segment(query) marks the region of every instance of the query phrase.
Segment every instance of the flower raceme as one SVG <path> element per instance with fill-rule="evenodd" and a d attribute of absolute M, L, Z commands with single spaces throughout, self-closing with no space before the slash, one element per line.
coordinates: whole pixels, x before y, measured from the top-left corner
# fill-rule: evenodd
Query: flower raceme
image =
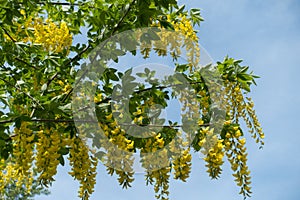
<path fill-rule="evenodd" d="M 34 35 L 33 39 L 32 40 L 33 43 L 41 44 L 44 48 L 46 51 L 59 53 L 65 50 L 68 51 L 72 43 L 72 35 L 71 35 L 67 26 L 66 22 L 61 22 L 59 26 L 54 23 L 51 19 L 47 19 L 44 25 L 44 23 L 41 18 L 38 18 L 33 21 Z"/>
<path fill-rule="evenodd" d="M 24 25 L 18 24 L 17 25 L 18 28 L 16 34 L 10 33 L 10 35 L 5 34 L 4 37 L 8 40 L 21 41 L 25 43 L 29 43 L 42 46 L 43 50 L 52 53 L 59 53 L 66 52 L 66 54 L 69 54 L 69 50 L 73 40 L 70 32 L 66 22 L 63 21 L 59 23 L 54 22 L 49 18 L 45 20 L 41 17 L 36 16 L 35 18 L 31 16 L 26 19 L 24 14 L 25 21 Z"/>
<path fill-rule="evenodd" d="M 89 151 L 88 149 L 81 139 L 74 137 L 75 138 L 69 139 L 70 147 L 70 153 L 69 158 L 68 158 L 72 167 L 72 171 L 68 173 L 80 182 L 79 197 L 85 200 L 88 200 L 90 195 L 94 192 L 94 186 L 96 182 L 95 180 L 96 176 L 96 168 L 98 161 L 98 159 L 94 157 L 90 157 L 89 155 Z"/>
<path fill-rule="evenodd" d="M 57 167 L 59 164 L 59 159 L 60 155 L 58 152 L 60 148 L 60 146 L 61 140 L 60 135 L 56 129 L 51 128 L 49 129 L 43 129 L 37 132 L 38 138 L 39 138 L 37 143 L 36 146 L 37 153 L 36 158 L 36 162 L 37 172 L 40 173 L 39 180 L 42 184 L 46 185 L 50 184 L 54 180 L 53 176 L 57 173 Z"/>
<path fill-rule="evenodd" d="M 180 14 L 176 19 L 172 19 L 170 14 L 166 16 L 166 22 L 171 24 L 174 29 L 174 33 L 181 33 L 179 34 L 174 34 L 170 31 L 166 31 L 166 30 L 159 21 L 153 21 L 151 25 L 153 27 L 158 27 L 161 29 L 161 33 L 158 33 L 160 40 L 153 42 L 153 47 L 152 45 L 141 43 L 141 52 L 144 56 L 144 58 L 148 58 L 150 55 L 151 48 L 153 48 L 159 56 L 167 56 L 167 48 L 169 44 L 171 53 L 169 54 L 174 58 L 178 58 L 181 54 L 181 47 L 184 47 L 187 53 L 186 54 L 189 67 L 190 65 L 190 70 L 194 69 L 198 65 L 200 58 L 200 49 L 198 41 L 199 40 L 195 30 L 194 29 L 191 20 L 187 18 L 187 16 Z"/>

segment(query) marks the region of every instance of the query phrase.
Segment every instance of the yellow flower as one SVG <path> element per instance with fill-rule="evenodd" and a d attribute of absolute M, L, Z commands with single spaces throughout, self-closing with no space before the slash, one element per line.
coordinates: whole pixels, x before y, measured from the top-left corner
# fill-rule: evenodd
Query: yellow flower
<path fill-rule="evenodd" d="M 60 86 L 64 86 L 64 85 L 63 81 L 59 80 L 58 83 Z"/>
<path fill-rule="evenodd" d="M 20 12 L 20 14 L 25 15 L 25 13 L 26 15 L 25 10 L 21 9 Z"/>
<path fill-rule="evenodd" d="M 208 168 L 207 172 L 209 173 L 210 177 L 214 178 L 218 178 L 220 175 L 222 170 L 221 169 L 221 165 L 223 164 L 224 150 L 223 151 L 224 145 L 222 144 L 223 140 L 217 140 L 217 142 L 208 152 L 208 153 L 204 159 L 207 163 L 205 166 Z"/>
<path fill-rule="evenodd" d="M 127 149 L 130 150 L 134 148 L 134 141 L 132 141 L 127 145 Z"/>

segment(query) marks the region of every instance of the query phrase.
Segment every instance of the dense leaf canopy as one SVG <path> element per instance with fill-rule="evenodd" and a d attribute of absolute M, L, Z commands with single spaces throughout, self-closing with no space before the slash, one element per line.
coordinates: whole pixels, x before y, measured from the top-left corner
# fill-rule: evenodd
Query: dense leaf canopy
<path fill-rule="evenodd" d="M 255 83 L 256 76 L 241 61 L 226 57 L 221 62 L 201 64 L 203 53 L 194 27 L 198 27 L 203 20 L 198 9 L 185 10 L 185 6 L 179 6 L 176 0 L 95 0 L 83 1 L 69 0 L 61 2 L 25 0 L 0 0 L 0 6 L 0 124 L 0 196 L 5 198 L 7 186 L 14 183 L 16 187 L 25 188 L 28 194 L 32 193 L 34 180 L 44 186 L 49 186 L 54 180 L 58 165 L 64 165 L 67 158 L 71 167 L 70 175 L 80 183 L 79 198 L 88 199 L 94 190 L 98 161 L 104 162 L 108 174 L 117 174 L 120 185 L 125 188 L 130 187 L 133 179 L 134 153 L 140 153 L 141 164 L 145 169 L 146 184 L 153 185 L 157 199 L 168 199 L 169 178 L 173 172 L 174 179 L 186 181 L 191 171 L 191 151 L 203 152 L 209 177 L 216 179 L 220 177 L 225 156 L 230 163 L 236 183 L 240 188 L 240 194 L 246 197 L 251 195 L 250 171 L 247 166 L 246 132 L 262 147 L 264 136 L 254 110 L 254 104 L 249 95 L 251 85 Z M 163 69 L 147 67 L 134 74 L 134 63 L 122 63 L 122 58 L 130 56 L 146 61 L 156 56 L 171 60 L 170 67 L 174 73 L 161 81 L 156 77 Z M 171 106 L 170 99 L 177 99 L 182 107 L 181 121 L 167 120 L 161 117 L 162 110 Z M 242 129 L 243 122 L 248 126 L 247 130 Z M 116 64 L 126 65 L 121 69 Z"/>

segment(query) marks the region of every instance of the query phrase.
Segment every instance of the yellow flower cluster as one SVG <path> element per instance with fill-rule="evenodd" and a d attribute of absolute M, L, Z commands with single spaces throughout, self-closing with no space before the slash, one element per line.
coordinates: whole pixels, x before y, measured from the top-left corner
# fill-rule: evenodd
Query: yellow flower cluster
<path fill-rule="evenodd" d="M 96 170 L 98 162 L 97 158 L 92 156 L 89 156 L 89 152 L 83 141 L 80 138 L 76 137 L 72 137 L 70 143 L 70 153 L 68 158 L 72 167 L 72 171 L 68 173 L 80 182 L 79 197 L 83 199 L 84 200 L 88 200 L 90 195 L 94 192 L 94 188 L 96 181 Z"/>
<path fill-rule="evenodd" d="M 64 81 L 66 82 L 64 82 L 60 80 L 57 82 L 62 88 L 62 90 L 64 93 L 68 93 L 72 88 L 72 85 L 71 84 L 67 82 L 67 80 Z"/>
<path fill-rule="evenodd" d="M 143 125 L 143 120 L 144 118 L 142 114 L 146 114 L 144 112 L 144 107 L 140 108 L 137 108 L 137 111 L 135 112 L 133 112 L 134 120 L 133 120 L 135 124 L 139 125 Z"/>
<path fill-rule="evenodd" d="M 106 119 L 110 122 L 107 124 L 100 124 L 101 127 L 105 134 L 109 139 L 109 141 L 118 146 L 118 148 L 128 151 L 132 151 L 134 148 L 134 141 L 132 140 L 127 139 L 125 136 L 125 130 L 121 128 L 113 118 L 112 113 L 108 115 L 107 114 Z"/>
<path fill-rule="evenodd" d="M 175 23 L 173 20 L 172 23 L 169 15 L 167 16 L 169 21 L 173 24 L 175 31 L 179 31 L 183 33 L 187 38 L 189 38 L 194 41 L 198 41 L 198 38 L 193 27 L 191 20 L 186 17 L 186 16 L 181 14 L 181 15 L 178 16 L 179 20 L 180 18 L 179 22 Z"/>
<path fill-rule="evenodd" d="M 198 94 L 200 98 L 200 102 L 202 114 L 203 116 L 208 114 L 209 108 L 210 106 L 209 101 L 209 97 L 206 92 L 205 90 L 202 90 L 198 92 Z"/>
<path fill-rule="evenodd" d="M 152 186 L 154 182 L 154 190 L 156 194 L 156 196 L 155 194 L 156 199 L 166 200 L 170 199 L 168 198 L 169 192 L 169 184 L 170 172 L 171 168 L 170 167 L 166 167 L 158 170 L 152 171 L 147 172 L 146 177 L 146 182 L 148 186 L 149 182 Z"/>
<path fill-rule="evenodd" d="M 57 52 L 61 52 L 64 50 L 68 50 L 72 43 L 72 35 L 71 35 L 67 26 L 66 22 L 61 22 L 59 27 L 53 22 L 49 19 L 45 20 L 46 24 L 44 24 L 43 20 L 40 18 L 36 18 L 34 21 L 33 25 L 34 31 L 34 38 L 32 42 L 40 44 L 42 44 L 46 51 Z"/>
<path fill-rule="evenodd" d="M 33 177 L 33 170 L 31 170 L 28 177 L 26 177 L 23 175 L 16 172 L 13 161 L 10 159 L 6 161 L 2 160 L 0 162 L 0 189 L 0 197 L 1 199 L 5 199 L 7 198 L 5 190 L 8 188 L 16 187 L 16 189 L 26 189 L 25 192 L 26 194 L 30 194 L 32 190 L 32 186 L 34 178 Z"/>
<path fill-rule="evenodd" d="M 113 175 L 115 172 L 118 177 L 119 184 L 124 188 L 131 187 L 130 183 L 134 181 L 132 169 L 134 158 L 133 160 L 132 153 L 130 153 L 134 151 L 134 141 L 126 138 L 125 130 L 121 128 L 113 117 L 112 113 L 107 114 L 104 120 L 106 122 L 101 122 L 98 124 L 103 131 L 106 137 L 104 139 L 100 139 L 101 148 L 105 149 L 106 153 L 102 158 L 102 160 L 106 166 L 109 175 Z M 94 97 L 94 103 L 102 101 L 103 95 L 99 94 Z"/>
<path fill-rule="evenodd" d="M 192 157 L 190 153 L 190 149 L 189 148 L 185 150 L 184 150 L 180 156 L 175 158 L 172 163 L 173 165 L 174 173 L 174 177 L 175 179 L 179 179 L 185 182 L 186 182 L 187 177 L 188 178 L 191 171 L 191 161 Z"/>
<path fill-rule="evenodd" d="M 168 19 L 171 23 L 174 27 L 174 30 L 183 34 L 186 38 L 183 43 L 186 48 L 187 54 L 187 58 L 191 68 L 192 70 L 192 67 L 196 67 L 198 65 L 200 58 L 200 49 L 198 41 L 198 37 L 193 27 L 191 20 L 189 19 L 184 15 L 181 15 L 177 18 L 180 20 L 176 21 L 170 21 L 171 20 L 169 16 Z"/>
<path fill-rule="evenodd" d="M 65 50 L 68 55 L 69 49 L 72 43 L 72 36 L 70 32 L 66 22 L 63 21 L 58 25 L 50 19 L 42 20 L 44 18 L 38 17 L 33 18 L 31 15 L 27 20 L 24 12 L 23 10 L 25 22 L 23 28 L 21 24 L 16 24 L 18 28 L 16 34 L 9 35 L 16 41 L 29 42 L 42 45 L 45 51 L 59 53 Z M 4 35 L 7 40 L 12 40 L 7 34 Z M 32 31 L 33 35 L 28 33 Z"/>
<path fill-rule="evenodd" d="M 147 171 L 146 177 L 147 185 L 149 184 L 154 185 L 154 190 L 156 194 L 155 197 L 158 199 L 168 199 L 169 191 L 169 181 L 171 168 L 170 161 L 167 155 L 171 153 L 174 154 L 178 154 L 178 150 L 174 150 L 174 152 L 170 152 L 168 149 L 164 148 L 165 142 L 163 137 L 158 132 L 155 137 L 147 138 L 145 143 L 141 149 L 141 161 L 142 165 Z M 179 152 L 182 154 L 181 157 L 173 157 L 173 166 L 172 166 L 175 170 L 175 174 L 174 174 L 177 179 L 185 180 L 189 176 L 191 163 L 191 156 L 188 149 L 183 152 Z M 155 131 L 151 133 L 155 136 Z M 174 145 L 172 141 L 173 147 Z"/>
<path fill-rule="evenodd" d="M 254 108 L 254 103 L 251 98 L 247 97 L 248 102 L 245 102 L 245 105 L 246 109 L 242 111 L 242 116 L 246 123 L 250 133 L 252 133 L 252 136 L 255 140 L 256 138 L 256 143 L 261 143 L 259 144 L 264 145 L 263 139 L 265 137 L 263 132 L 261 126 L 260 122 L 259 122 L 256 114 Z M 247 118 L 247 114 L 248 114 L 250 118 Z"/>
<path fill-rule="evenodd" d="M 103 98 L 102 95 L 102 93 L 98 93 L 94 98 L 94 102 L 97 103 L 101 102 Z"/>
<path fill-rule="evenodd" d="M 133 163 L 133 159 L 132 159 L 131 155 L 122 153 L 123 152 L 116 150 L 118 151 L 113 152 L 109 151 L 112 149 L 108 149 L 107 154 L 106 156 L 109 161 L 105 163 L 105 164 L 107 168 L 107 172 L 112 176 L 115 172 L 118 177 L 118 181 L 122 188 L 126 188 L 131 187 L 131 184 L 134 180 L 133 176 L 134 174 L 132 167 Z"/>
<path fill-rule="evenodd" d="M 168 150 L 165 148 L 163 148 L 165 142 L 160 133 L 157 134 L 154 132 L 151 133 L 157 135 L 153 137 L 147 138 L 142 148 L 141 149 L 141 161 L 142 167 L 148 171 L 155 171 L 164 167 L 170 162 L 168 159 Z"/>
<path fill-rule="evenodd" d="M 146 153 L 151 152 L 155 152 L 160 149 L 163 148 L 165 143 L 163 138 L 162 138 L 160 133 L 158 133 L 152 132 L 153 135 L 157 135 L 155 136 L 147 139 L 147 140 L 144 146 L 141 151 Z"/>
<path fill-rule="evenodd" d="M 218 138 L 216 134 L 214 134 L 214 129 L 209 129 L 209 127 L 205 127 L 207 128 L 202 128 L 200 131 L 200 139 L 198 143 L 199 146 L 203 148 L 202 153 L 207 156 L 203 159 L 207 162 L 206 167 L 208 168 L 207 172 L 208 172 L 210 177 L 213 178 L 219 178 L 220 175 L 222 171 L 221 167 L 224 162 L 223 161 L 224 153 L 224 149 L 223 140 L 219 139 Z"/>
<path fill-rule="evenodd" d="M 10 184 L 15 180 L 16 180 L 18 176 L 15 171 L 13 164 L 11 162 L 7 162 L 7 164 L 4 159 L 0 161 L 0 194 L 3 195 L 4 195 L 4 193 L 5 187 L 6 187 Z M 2 197 L 1 195 L 0 197 Z"/>
<path fill-rule="evenodd" d="M 144 43 L 142 43 L 140 49 L 141 49 L 141 53 L 143 56 L 143 58 L 149 58 L 150 56 L 151 48 L 147 47 L 148 46 Z"/>
<path fill-rule="evenodd" d="M 259 144 L 264 145 L 263 138 L 264 140 L 264 134 L 262 130 L 261 125 L 259 122 L 254 109 L 254 104 L 251 98 L 247 97 L 246 96 L 247 102 L 245 99 L 239 86 L 233 83 L 229 83 L 227 80 L 225 83 L 225 99 L 224 97 L 225 102 L 227 102 L 226 108 L 227 112 L 230 116 L 234 117 L 235 123 L 239 123 L 239 118 L 242 117 L 246 123 L 250 133 L 251 133 L 253 138 L 256 139 L 256 143 L 261 143 Z"/>
<path fill-rule="evenodd" d="M 5 160 L 3 159 L 1 159 L 0 162 L 0 194 L 1 194 L 5 187 L 6 179 L 7 170 L 5 173 L 4 169 L 6 168 L 5 164 Z"/>
<path fill-rule="evenodd" d="M 172 32 L 168 31 L 163 27 L 159 21 L 155 21 L 150 25 L 153 27 L 159 27 L 161 30 L 161 32 L 156 32 L 160 39 L 153 42 L 153 48 L 157 54 L 157 55 L 162 56 L 167 56 L 167 49 L 170 45 L 170 54 L 173 58 L 177 58 L 181 55 L 181 51 L 180 47 L 185 47 L 187 54 L 187 59 L 190 66 L 190 70 L 198 65 L 200 58 L 200 48 L 198 42 L 198 37 L 193 27 L 191 20 L 184 15 L 179 15 L 177 20 L 171 19 L 170 15 L 167 15 L 166 19 L 168 23 L 169 23 L 174 27 L 174 31 L 181 34 L 172 34 Z M 148 58 L 152 47 L 152 44 L 142 43 L 140 49 L 141 47 L 141 52 L 144 58 Z"/>
<path fill-rule="evenodd" d="M 33 163 L 34 157 L 33 153 L 34 147 L 33 141 L 35 136 L 33 132 L 29 127 L 31 123 L 25 122 L 21 122 L 20 128 L 15 128 L 14 133 L 12 138 L 14 147 L 13 151 L 13 155 L 6 160 L 0 160 L 0 166 L 0 197 L 2 197 L 1 195 L 5 195 L 5 188 L 8 187 L 13 186 L 13 187 L 26 189 L 26 193 L 29 194 L 31 193 L 33 180 Z"/>
<path fill-rule="evenodd" d="M 208 168 L 207 172 L 208 172 L 210 177 L 213 178 L 219 178 L 222 171 L 221 166 L 222 166 L 224 162 L 223 159 L 224 155 L 224 151 L 223 149 L 224 145 L 222 144 L 223 140 L 218 140 L 216 144 L 210 149 L 208 153 L 204 159 L 207 163 L 205 166 Z"/>
<path fill-rule="evenodd" d="M 60 140 L 60 135 L 56 129 L 49 128 L 51 129 L 47 129 L 41 130 L 37 132 L 38 140 L 38 141 L 36 145 L 36 162 L 37 172 L 40 173 L 38 180 L 43 184 L 47 186 L 54 180 L 53 176 L 57 173 L 57 167 L 59 164 L 59 159 L 60 155 L 58 152 L 60 148 L 61 138 Z"/>
<path fill-rule="evenodd" d="M 134 181 L 133 174 L 135 173 L 131 172 L 127 172 L 122 170 L 114 170 L 116 173 L 118 177 L 118 181 L 121 186 L 122 184 L 122 188 L 126 188 L 131 187 L 131 183 Z M 108 174 L 114 175 L 111 172 Z M 112 170 L 111 168 L 108 169 Z"/>
<path fill-rule="evenodd" d="M 242 112 L 244 108 L 243 101 L 244 100 L 241 90 L 242 89 L 238 86 L 234 86 L 232 89 L 232 94 L 231 99 L 232 97 L 231 101 L 232 105 L 235 109 L 233 110 L 232 115 L 233 116 L 235 117 L 237 124 L 239 120 L 239 117 L 241 117 Z"/>
<path fill-rule="evenodd" d="M 32 164 L 34 159 L 33 152 L 34 146 L 33 142 L 35 135 L 34 135 L 32 130 L 28 127 L 31 125 L 27 122 L 22 122 L 20 128 L 15 128 L 14 133 L 15 131 L 15 137 L 13 137 L 14 146 L 13 151 L 14 166 L 14 170 L 16 174 L 17 175 L 13 176 L 17 178 L 16 187 L 21 187 L 24 183 L 26 187 L 29 192 L 31 187 L 32 181 Z"/>
<path fill-rule="evenodd" d="M 185 129 L 185 134 L 184 139 L 185 137 L 186 142 L 191 143 L 194 138 L 193 134 L 194 135 L 198 128 L 197 124 L 198 125 L 200 126 L 202 125 L 198 123 L 201 121 L 202 122 L 200 114 L 201 108 L 200 102 L 196 102 L 192 100 L 195 99 L 194 93 L 195 95 L 195 90 L 191 88 L 187 87 L 185 88 L 180 90 L 178 95 L 179 97 L 180 95 L 179 100 L 181 103 L 181 117 L 187 124 L 189 123 L 194 125 L 195 126 L 190 126 L 189 129 Z"/>
<path fill-rule="evenodd" d="M 251 186 L 250 188 L 251 181 L 250 172 L 247 165 L 247 157 L 246 148 L 245 146 L 246 140 L 245 138 L 241 138 L 241 132 L 239 126 L 232 126 L 234 127 L 229 129 L 225 136 L 225 145 L 226 155 L 231 165 L 232 170 L 234 171 L 233 176 L 234 176 L 238 186 L 241 188 L 240 192 L 245 198 L 246 196 L 250 197 L 251 191 Z"/>

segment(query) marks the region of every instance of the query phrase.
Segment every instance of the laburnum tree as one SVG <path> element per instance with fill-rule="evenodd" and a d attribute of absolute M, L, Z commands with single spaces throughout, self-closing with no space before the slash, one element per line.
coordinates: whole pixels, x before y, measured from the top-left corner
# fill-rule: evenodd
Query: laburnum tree
<path fill-rule="evenodd" d="M 153 185 L 157 199 L 168 199 L 169 178 L 186 181 L 191 171 L 192 159 L 191 151 L 203 152 L 208 174 L 213 179 L 220 178 L 225 157 L 229 161 L 236 182 L 240 189 L 240 194 L 245 198 L 251 195 L 251 178 L 247 163 L 246 138 L 248 134 L 262 147 L 264 135 L 254 109 L 254 104 L 249 96 L 250 88 L 257 78 L 242 61 L 227 57 L 222 61 L 199 68 L 202 59 L 198 36 L 194 27 L 198 27 L 203 20 L 198 9 L 187 10 L 184 6 L 179 6 L 176 0 L 90 0 L 86 1 L 68 0 L 64 1 L 34 0 L 0 0 L 0 107 L 0 198 L 7 198 L 7 188 L 12 184 L 28 195 L 34 191 L 36 182 L 42 186 L 50 186 L 54 180 L 59 165 L 65 165 L 65 158 L 71 167 L 70 175 L 81 184 L 77 195 L 83 199 L 89 199 L 95 189 L 96 174 L 99 161 L 103 162 L 107 168 L 107 173 L 116 175 L 122 188 L 130 187 L 134 180 L 133 153 L 141 152 L 141 164 L 145 169 L 146 185 Z M 125 71 L 111 65 L 112 62 L 122 64 L 121 58 L 129 55 L 146 60 L 154 56 L 172 58 L 174 75 L 160 82 L 155 75 L 160 71 L 147 68 L 133 76 L 134 61 Z M 181 102 L 182 109 L 181 122 L 166 120 L 160 117 L 161 111 L 171 105 L 169 99 L 176 99 Z M 97 120 L 91 120 L 89 111 L 93 111 Z M 179 59 L 182 54 L 186 55 L 185 62 Z M 135 137 L 140 134 L 148 134 L 148 137 Z M 100 134 L 92 127 L 98 126 Z M 131 34 L 120 37 L 126 31 Z M 188 134 L 181 138 L 183 132 Z M 137 76 L 145 81 L 137 80 Z M 219 104 L 215 104 L 217 98 Z"/>

